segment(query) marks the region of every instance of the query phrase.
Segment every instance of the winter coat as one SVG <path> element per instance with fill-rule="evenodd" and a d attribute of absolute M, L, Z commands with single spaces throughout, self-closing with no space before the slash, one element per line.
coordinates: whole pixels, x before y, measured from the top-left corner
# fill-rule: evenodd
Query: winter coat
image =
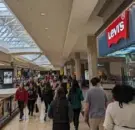
<path fill-rule="evenodd" d="M 72 92 L 72 87 L 69 92 L 68 99 L 70 102 L 73 109 L 77 109 L 82 107 L 82 104 L 81 103 L 84 99 L 82 92 L 83 91 L 79 88 L 76 89 L 76 92 Z"/>
<path fill-rule="evenodd" d="M 25 88 L 18 88 L 16 92 L 15 97 L 16 101 L 22 101 L 26 103 L 27 103 L 28 99 L 28 94 Z"/>
<path fill-rule="evenodd" d="M 57 99 L 53 100 L 49 108 L 48 115 L 52 120 L 53 118 L 53 124 L 58 123 L 69 123 L 71 122 L 73 118 L 73 114 L 71 106 L 69 102 L 66 98 L 66 97 L 61 99 L 55 98 Z"/>

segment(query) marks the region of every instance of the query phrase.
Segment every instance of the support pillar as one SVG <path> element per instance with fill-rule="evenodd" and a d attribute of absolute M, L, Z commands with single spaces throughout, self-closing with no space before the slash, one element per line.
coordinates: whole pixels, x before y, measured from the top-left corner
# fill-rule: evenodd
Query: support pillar
<path fill-rule="evenodd" d="M 89 75 L 89 79 L 90 81 L 92 77 L 97 76 L 97 48 L 96 37 L 94 36 L 88 36 L 87 39 L 87 47 L 88 61 L 88 65 Z"/>
<path fill-rule="evenodd" d="M 17 67 L 18 66 L 14 65 L 14 77 L 18 78 L 17 77 Z"/>
<path fill-rule="evenodd" d="M 67 76 L 67 66 L 64 66 L 64 75 Z"/>
<path fill-rule="evenodd" d="M 80 53 L 75 53 L 75 68 L 76 78 L 79 82 L 81 79 L 81 66 L 80 57 Z"/>
<path fill-rule="evenodd" d="M 74 66 L 72 65 L 70 65 L 70 74 L 72 78 L 73 76 L 75 71 L 74 70 Z"/>

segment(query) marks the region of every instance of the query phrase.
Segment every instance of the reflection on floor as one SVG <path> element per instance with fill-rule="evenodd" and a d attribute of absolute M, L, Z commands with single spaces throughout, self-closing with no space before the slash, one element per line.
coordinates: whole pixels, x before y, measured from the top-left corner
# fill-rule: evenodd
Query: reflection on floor
<path fill-rule="evenodd" d="M 39 103 L 38 105 L 40 109 L 41 108 L 40 114 L 35 114 L 34 117 L 30 117 L 30 118 L 27 116 L 24 117 L 24 121 L 23 122 L 19 122 L 19 118 L 18 116 L 13 119 L 8 125 L 7 123 L 7 127 L 6 125 L 2 130 L 51 130 L 52 128 L 52 124 L 50 119 L 49 119 L 45 122 L 43 121 L 44 117 L 44 104 Z M 86 125 L 88 124 L 85 124 L 82 117 L 81 116 L 80 125 L 80 130 L 89 130 L 88 126 Z M 27 109 L 25 109 L 25 115 L 28 115 Z M 74 130 L 74 128 L 72 124 L 71 126 L 71 130 Z"/>

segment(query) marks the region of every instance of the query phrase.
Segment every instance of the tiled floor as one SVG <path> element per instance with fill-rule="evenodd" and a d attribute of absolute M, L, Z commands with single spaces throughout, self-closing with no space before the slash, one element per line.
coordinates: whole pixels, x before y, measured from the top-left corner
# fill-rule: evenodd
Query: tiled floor
<path fill-rule="evenodd" d="M 44 104 L 39 105 L 41 108 L 41 113 L 40 111 L 41 115 L 40 113 L 41 116 L 38 115 L 40 114 L 35 114 L 35 116 L 30 118 L 27 116 L 24 117 L 24 121 L 22 122 L 17 121 L 19 120 L 19 117 L 18 116 L 13 119 L 10 123 L 5 126 L 2 130 L 50 130 L 52 129 L 51 125 L 52 127 L 52 123 L 51 120 L 48 119 L 45 123 L 43 120 L 44 116 L 43 112 L 44 114 Z M 88 124 L 85 124 L 82 117 L 81 116 L 80 123 L 80 130 L 89 130 L 88 126 L 86 125 Z M 71 130 L 74 130 L 74 128 L 72 124 L 71 125 Z M 26 108 L 25 111 L 26 114 L 24 115 L 28 115 L 27 112 Z"/>

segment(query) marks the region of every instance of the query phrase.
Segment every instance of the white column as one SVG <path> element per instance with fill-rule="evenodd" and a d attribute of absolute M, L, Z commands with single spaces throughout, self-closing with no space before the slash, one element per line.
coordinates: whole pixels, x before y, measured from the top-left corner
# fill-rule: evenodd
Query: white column
<path fill-rule="evenodd" d="M 67 68 L 68 67 L 64 66 L 64 75 L 67 76 Z"/>
<path fill-rule="evenodd" d="M 14 77 L 17 77 L 17 67 L 18 66 L 14 65 Z"/>
<path fill-rule="evenodd" d="M 81 68 L 80 57 L 80 53 L 75 53 L 75 67 L 76 79 L 79 80 L 81 79 Z"/>
<path fill-rule="evenodd" d="M 89 80 L 91 80 L 91 78 L 97 76 L 97 48 L 96 37 L 94 36 L 88 36 L 87 39 L 87 48 L 88 60 L 88 64 L 89 76 Z"/>

